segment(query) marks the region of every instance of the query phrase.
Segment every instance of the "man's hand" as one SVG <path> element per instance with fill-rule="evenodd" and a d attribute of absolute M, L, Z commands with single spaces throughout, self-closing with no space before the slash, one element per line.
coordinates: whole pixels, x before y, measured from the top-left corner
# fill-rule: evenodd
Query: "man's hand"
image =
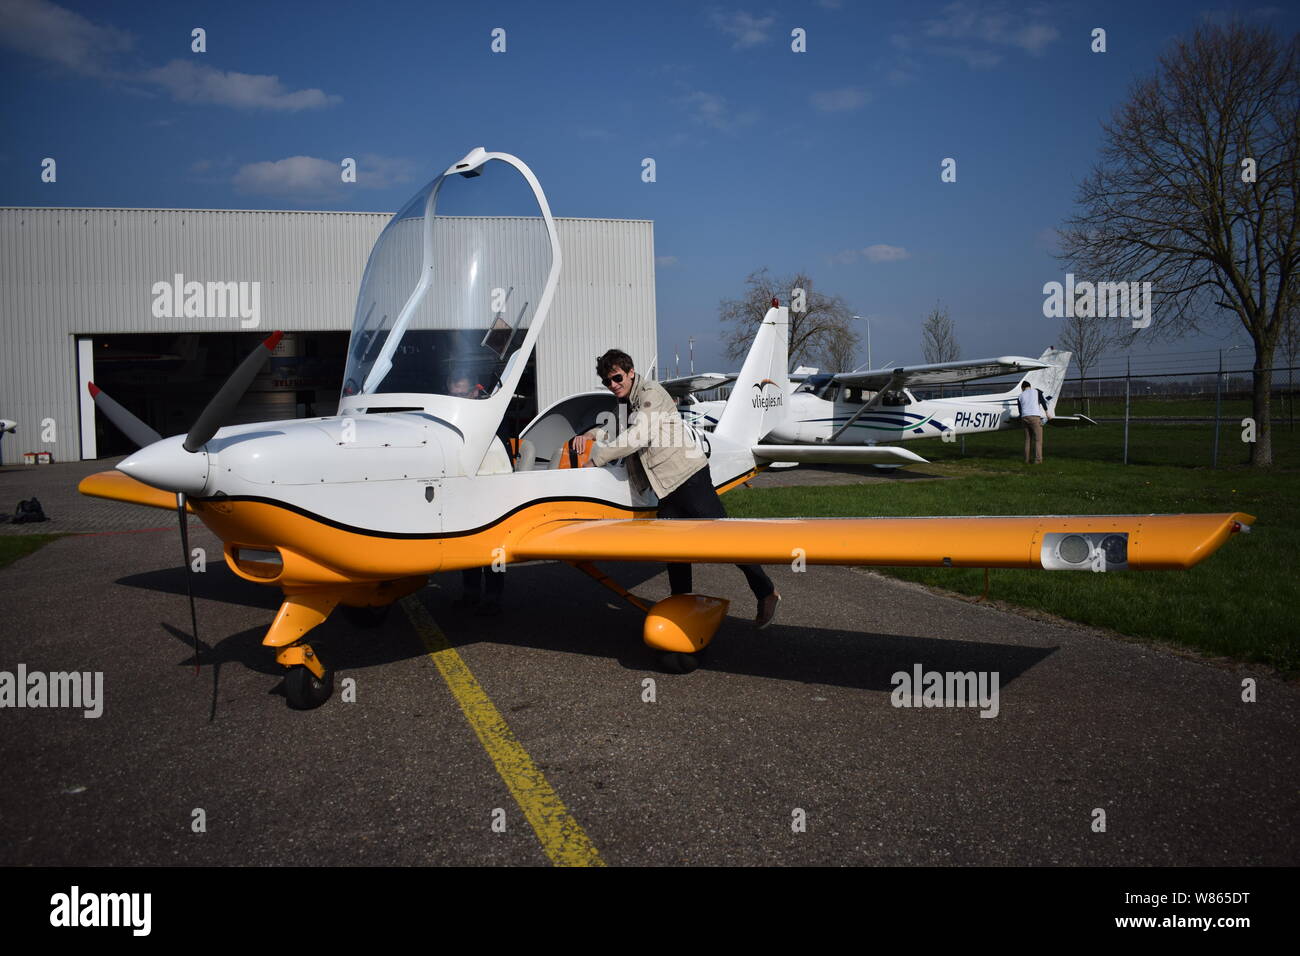
<path fill-rule="evenodd" d="M 588 435 L 582 434 L 574 437 L 570 442 L 570 446 L 575 453 L 580 456 L 584 455 L 588 446 L 592 440 Z"/>

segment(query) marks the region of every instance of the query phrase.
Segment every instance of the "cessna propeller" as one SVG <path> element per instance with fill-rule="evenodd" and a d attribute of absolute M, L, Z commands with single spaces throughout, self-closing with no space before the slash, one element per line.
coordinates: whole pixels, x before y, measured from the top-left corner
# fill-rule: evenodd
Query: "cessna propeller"
<path fill-rule="evenodd" d="M 198 454 L 232 413 L 282 338 L 282 332 L 276 331 L 259 344 L 232 373 L 195 420 L 180 447 L 190 454 Z M 141 451 L 118 466 L 128 473 L 149 472 L 156 475 L 161 469 L 171 473 L 177 470 L 177 457 L 169 446 L 162 455 L 150 455 L 148 449 L 164 441 L 159 433 L 90 381 L 88 389 L 96 405 Z M 192 625 L 195 673 L 199 673 L 199 644 L 196 611 L 191 579 L 192 571 L 188 532 L 185 491 L 176 491 L 176 497 L 185 572 L 185 580 Z M 178 475 L 174 487 L 185 488 L 190 470 L 181 465 L 186 474 Z"/>

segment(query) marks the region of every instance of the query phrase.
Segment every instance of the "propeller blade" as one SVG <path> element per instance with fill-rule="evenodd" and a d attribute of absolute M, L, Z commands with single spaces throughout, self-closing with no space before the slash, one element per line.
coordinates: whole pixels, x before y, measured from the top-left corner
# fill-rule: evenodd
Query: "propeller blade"
<path fill-rule="evenodd" d="M 234 409 L 281 339 L 283 332 L 276 331 L 259 345 L 235 370 L 208 404 L 192 426 L 183 445 L 187 452 L 196 452 L 208 442 L 225 421 L 229 419 Z"/>
<path fill-rule="evenodd" d="M 199 672 L 199 639 L 197 629 L 196 611 L 195 602 L 191 582 L 192 569 L 191 564 L 191 555 L 188 536 L 188 527 L 186 509 L 186 498 L 184 493 L 176 493 L 180 526 L 186 586 L 192 621 L 192 632 L 194 639 L 194 669 L 196 676 Z"/>
<path fill-rule="evenodd" d="M 88 382 L 88 389 L 96 405 L 112 423 L 122 431 L 133 443 L 142 448 L 161 440 L 161 435 L 91 382 Z"/>

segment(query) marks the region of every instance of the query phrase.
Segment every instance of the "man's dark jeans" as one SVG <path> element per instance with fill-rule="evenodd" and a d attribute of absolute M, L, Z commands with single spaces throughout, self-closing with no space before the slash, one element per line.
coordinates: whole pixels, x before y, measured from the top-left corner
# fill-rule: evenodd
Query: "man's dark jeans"
<path fill-rule="evenodd" d="M 726 518 L 726 511 L 711 483 L 710 470 L 707 466 L 698 471 L 680 486 L 660 501 L 657 514 L 659 518 L 677 519 L 684 518 Z M 760 565 L 736 565 L 744 574 L 751 590 L 759 601 L 776 591 L 774 585 Z M 692 565 L 688 563 L 669 563 L 667 567 L 672 595 L 690 593 L 692 589 Z"/>

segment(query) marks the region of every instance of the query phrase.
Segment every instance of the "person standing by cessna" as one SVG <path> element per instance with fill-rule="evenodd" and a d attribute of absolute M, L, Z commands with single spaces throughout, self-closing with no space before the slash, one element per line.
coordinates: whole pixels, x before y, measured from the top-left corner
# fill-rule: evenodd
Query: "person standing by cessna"
<path fill-rule="evenodd" d="M 1043 464 L 1043 423 L 1051 418 L 1047 411 L 1047 401 L 1041 390 L 1030 386 L 1029 381 L 1021 381 L 1021 392 L 1018 398 L 1019 416 L 1025 431 L 1025 464 L 1031 463 L 1031 444 L 1033 457 L 1032 462 L 1036 464 Z"/>
<path fill-rule="evenodd" d="M 592 444 L 589 464 L 599 466 L 627 456 L 629 479 L 637 490 L 652 489 L 659 499 L 658 518 L 726 518 L 726 512 L 711 482 L 707 460 L 693 434 L 683 422 L 671 397 L 657 382 L 637 376 L 631 356 L 613 348 L 598 358 L 596 371 L 603 384 L 628 408 L 627 428 L 615 438 L 599 427 L 574 437 L 569 444 L 575 454 L 582 456 Z M 772 622 L 781 597 L 760 565 L 736 565 L 744 574 L 758 604 L 755 626 L 763 629 Z M 692 592 L 692 566 L 688 563 L 667 564 L 671 591 L 674 595 Z"/>

